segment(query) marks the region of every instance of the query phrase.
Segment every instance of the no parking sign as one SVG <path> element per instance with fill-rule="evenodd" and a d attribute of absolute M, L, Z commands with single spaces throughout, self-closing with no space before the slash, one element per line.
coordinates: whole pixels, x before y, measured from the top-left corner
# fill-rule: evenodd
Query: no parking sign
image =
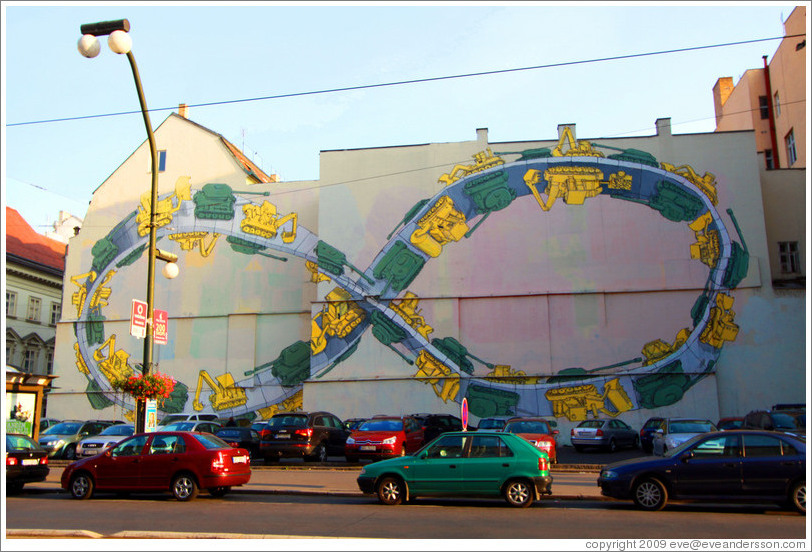
<path fill-rule="evenodd" d="M 461 408 L 461 417 L 462 427 L 463 431 L 467 431 L 468 417 L 468 406 L 467 397 L 463 398 Z"/>

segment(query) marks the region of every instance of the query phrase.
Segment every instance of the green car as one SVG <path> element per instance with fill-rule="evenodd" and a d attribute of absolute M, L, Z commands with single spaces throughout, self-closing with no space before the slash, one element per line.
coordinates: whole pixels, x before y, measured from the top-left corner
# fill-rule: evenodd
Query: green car
<path fill-rule="evenodd" d="M 549 471 L 549 459 L 547 453 L 538 449 L 518 435 L 498 432 L 446 432 L 412 455 L 375 462 L 364 467 L 357 480 L 360 490 L 366 494 L 376 494 L 382 504 L 397 505 L 421 495 L 475 497 L 503 496 L 512 507 L 528 507 L 543 495 L 551 493 L 552 478 Z"/>

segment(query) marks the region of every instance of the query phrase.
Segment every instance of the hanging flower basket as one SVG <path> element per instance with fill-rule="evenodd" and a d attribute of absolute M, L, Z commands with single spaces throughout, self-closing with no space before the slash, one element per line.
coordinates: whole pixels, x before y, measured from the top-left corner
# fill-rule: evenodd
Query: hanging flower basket
<path fill-rule="evenodd" d="M 175 386 L 175 380 L 167 375 L 155 372 L 147 375 L 135 375 L 112 382 L 112 387 L 129 394 L 137 399 L 165 399 L 169 398 Z"/>

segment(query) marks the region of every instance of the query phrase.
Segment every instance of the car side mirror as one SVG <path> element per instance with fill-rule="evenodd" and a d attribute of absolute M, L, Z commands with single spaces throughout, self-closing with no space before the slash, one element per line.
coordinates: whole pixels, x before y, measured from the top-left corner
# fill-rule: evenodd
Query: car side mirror
<path fill-rule="evenodd" d="M 687 463 L 688 461 L 694 457 L 694 453 L 695 452 L 691 451 L 682 455 L 680 459 L 682 463 Z"/>
<path fill-rule="evenodd" d="M 109 449 L 104 452 L 104 456 L 111 457 L 112 455 L 112 449 Z"/>
<path fill-rule="evenodd" d="M 663 435 L 664 433 L 664 431 L 661 427 L 654 432 L 660 435 Z"/>

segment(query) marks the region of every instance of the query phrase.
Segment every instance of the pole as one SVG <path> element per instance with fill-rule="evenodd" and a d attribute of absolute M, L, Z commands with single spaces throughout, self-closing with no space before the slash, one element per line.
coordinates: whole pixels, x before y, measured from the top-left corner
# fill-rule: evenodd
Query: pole
<path fill-rule="evenodd" d="M 147 280 L 147 323 L 143 354 L 142 375 L 148 375 L 152 374 L 153 350 L 153 322 L 152 318 L 154 309 L 154 273 L 155 269 L 157 232 L 156 223 L 156 208 L 158 193 L 158 158 L 155 140 L 136 62 L 132 52 L 127 52 L 127 58 L 131 67 L 136 87 L 147 134 L 151 157 L 151 193 L 149 227 L 149 238 Z M 146 399 L 136 399 L 135 433 L 145 432 L 146 420 Z"/>

